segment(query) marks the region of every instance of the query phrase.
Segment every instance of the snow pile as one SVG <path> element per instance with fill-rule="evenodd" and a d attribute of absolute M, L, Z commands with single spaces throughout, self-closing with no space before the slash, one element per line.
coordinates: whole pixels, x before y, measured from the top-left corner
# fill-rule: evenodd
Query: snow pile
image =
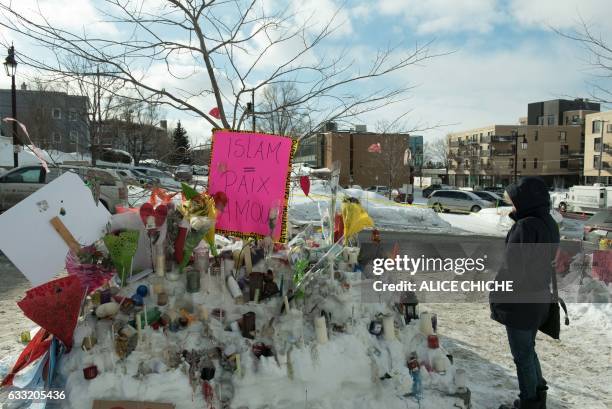
<path fill-rule="evenodd" d="M 454 227 L 466 233 L 499 236 L 505 236 L 515 222 L 509 217 L 512 207 L 506 206 L 494 208 L 485 208 L 476 213 L 464 214 L 440 214 L 441 218 L 449 223 Z M 563 225 L 563 218 L 560 213 L 553 209 L 549 212 L 557 224 Z"/>
<path fill-rule="evenodd" d="M 339 189 L 337 204 L 337 212 L 341 212 L 341 203 L 344 197 L 349 196 L 359 199 L 361 204 L 373 220 L 377 228 L 409 231 L 414 230 L 427 230 L 439 232 L 447 232 L 451 230 L 450 224 L 441 219 L 432 209 L 405 205 L 394 202 L 379 194 L 358 189 Z M 290 197 L 288 218 L 292 221 L 298 223 L 320 221 L 322 217 L 327 214 L 331 193 L 328 182 L 323 181 L 312 181 L 310 196 L 306 196 L 297 188 L 293 188 Z"/>
<path fill-rule="evenodd" d="M 179 409 L 206 407 L 198 371 L 195 385 L 189 382 L 189 365 L 185 360 L 185 351 L 205 351 L 215 369 L 214 378 L 210 382 L 216 397 L 233 408 L 251 408 L 287 409 L 299 407 L 338 408 L 422 408 L 463 407 L 454 395 L 457 389 L 454 383 L 456 367 L 448 360 L 445 348 L 429 348 L 419 320 L 413 320 L 406 326 L 401 316 L 383 304 L 361 302 L 360 289 L 361 277 L 347 273 L 346 286 L 330 282 L 327 277 L 317 277 L 313 283 L 316 287 L 302 299 L 293 303 L 290 312 L 279 314 L 282 298 L 276 297 L 260 303 L 235 304 L 221 276 L 202 275 L 202 291 L 192 294 L 185 293 L 184 282 L 165 280 L 164 286 L 170 297 L 169 306 L 159 307 L 165 314 L 182 308 L 198 317 L 186 327 L 175 332 L 156 330 L 148 326 L 142 332 L 142 340 L 125 359 L 119 361 L 113 346 L 113 321 L 98 319 L 90 314 L 80 322 L 75 335 L 75 347 L 63 357 L 60 367 L 70 408 L 90 407 L 93 399 L 120 399 L 171 402 Z M 315 298 L 323 288 L 331 299 L 342 299 L 341 306 L 350 311 L 348 315 L 325 305 L 330 318 L 327 343 L 318 341 L 312 321 L 322 313 L 320 307 L 311 308 Z M 273 347 L 273 355 L 256 357 L 253 352 L 253 343 L 234 330 L 232 324 L 250 310 L 256 314 L 257 341 Z M 379 311 L 394 318 L 394 340 L 368 333 L 369 323 Z M 420 402 L 408 395 L 412 389 L 412 378 L 407 366 L 407 357 L 415 352 L 419 362 L 424 395 Z M 222 320 L 212 314 L 207 320 L 200 317 L 201 305 L 210 311 L 222 307 L 226 314 Z M 91 350 L 79 349 L 82 339 L 93 334 L 98 340 Z M 84 380 L 83 369 L 96 364 L 99 375 L 93 379 Z M 240 369 L 228 366 L 230 353 L 240 356 Z M 145 308 L 157 304 L 155 293 L 145 297 Z M 141 281 L 121 290 L 120 295 L 130 295 Z M 115 318 L 114 325 L 130 321 L 121 313 Z M 441 359 L 445 370 L 432 370 Z M 345 325 L 339 330 L 333 326 L 339 319 Z M 279 274 L 280 263 L 273 269 Z"/>

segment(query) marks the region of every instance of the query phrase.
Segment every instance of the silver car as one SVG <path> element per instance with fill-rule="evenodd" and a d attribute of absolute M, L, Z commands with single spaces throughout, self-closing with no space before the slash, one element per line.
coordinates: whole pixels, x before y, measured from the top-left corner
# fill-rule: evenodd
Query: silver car
<path fill-rule="evenodd" d="M 84 180 L 95 177 L 100 183 L 100 202 L 113 214 L 117 205 L 124 206 L 127 202 L 127 188 L 116 173 L 112 170 L 81 166 L 60 165 L 59 167 L 50 167 L 47 173 L 41 165 L 19 167 L 11 170 L 0 177 L 0 211 L 5 211 L 59 176 L 66 172 L 74 172 Z"/>
<path fill-rule="evenodd" d="M 454 190 L 435 190 L 430 196 L 428 200 L 428 206 L 433 208 L 437 212 L 449 211 L 470 212 L 477 212 L 484 208 L 495 207 L 494 203 L 482 199 L 470 191 Z"/>

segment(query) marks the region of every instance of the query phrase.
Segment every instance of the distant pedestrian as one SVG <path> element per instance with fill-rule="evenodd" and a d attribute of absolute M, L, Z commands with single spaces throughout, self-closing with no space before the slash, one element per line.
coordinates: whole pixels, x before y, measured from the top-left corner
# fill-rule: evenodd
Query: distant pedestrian
<path fill-rule="evenodd" d="M 502 405 L 500 409 L 518 408 L 523 409 L 546 409 L 547 384 L 543 377 L 539 360 L 535 348 L 535 340 L 538 329 L 547 319 L 550 307 L 550 282 L 554 271 L 553 262 L 560 238 L 557 224 L 550 214 L 550 196 L 546 185 L 543 180 L 533 177 L 528 177 L 506 188 L 506 200 L 512 203 L 513 210 L 509 216 L 516 222 L 507 234 L 504 262 L 497 275 L 496 280 L 503 281 L 512 281 L 516 294 L 491 294 L 491 318 L 505 325 L 511 353 L 515 363 L 520 392 L 518 400 L 514 402 L 514 406 Z M 520 298 L 534 294 L 540 294 L 539 298 L 535 300 Z"/>

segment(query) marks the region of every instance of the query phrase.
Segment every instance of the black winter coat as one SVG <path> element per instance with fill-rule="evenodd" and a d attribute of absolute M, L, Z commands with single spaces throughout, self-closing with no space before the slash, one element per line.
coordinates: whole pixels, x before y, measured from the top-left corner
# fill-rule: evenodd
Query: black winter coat
<path fill-rule="evenodd" d="M 515 222 L 506 237 L 506 248 L 502 265 L 496 277 L 496 281 L 513 281 L 514 292 L 510 294 L 490 293 L 491 317 L 502 324 L 516 329 L 537 329 L 547 318 L 550 305 L 550 287 L 551 277 L 554 272 L 553 264 L 560 239 L 558 226 L 550 214 L 550 196 L 546 185 L 540 178 L 527 177 L 520 180 L 518 184 L 508 186 L 506 190 L 516 209 L 510 216 Z"/>

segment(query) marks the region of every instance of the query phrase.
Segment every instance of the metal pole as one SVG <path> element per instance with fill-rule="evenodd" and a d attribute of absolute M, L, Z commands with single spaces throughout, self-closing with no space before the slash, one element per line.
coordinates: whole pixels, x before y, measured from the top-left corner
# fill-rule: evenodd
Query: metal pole
<path fill-rule="evenodd" d="M 252 121 L 252 131 L 255 132 L 256 132 L 256 125 L 255 106 L 255 89 L 253 89 L 252 92 L 252 99 L 251 103 L 252 103 L 251 107 Z"/>
<path fill-rule="evenodd" d="M 12 120 L 13 138 L 13 142 L 14 156 L 13 154 L 14 162 L 14 168 L 18 167 L 18 150 L 19 142 L 17 132 L 17 122 Z M 16 106 L 16 92 L 15 75 L 12 75 L 12 117 L 15 121 L 17 119 Z"/>
<path fill-rule="evenodd" d="M 518 129 L 515 134 L 515 143 L 514 147 L 515 151 L 514 165 L 514 183 L 517 183 L 517 172 L 518 152 L 518 139 L 519 135 L 518 134 Z"/>
<path fill-rule="evenodd" d="M 601 119 L 599 120 L 600 124 L 600 143 L 599 156 L 598 177 L 598 183 L 601 183 L 601 173 L 603 161 L 603 156 L 604 134 L 603 130 L 605 121 Z"/>

